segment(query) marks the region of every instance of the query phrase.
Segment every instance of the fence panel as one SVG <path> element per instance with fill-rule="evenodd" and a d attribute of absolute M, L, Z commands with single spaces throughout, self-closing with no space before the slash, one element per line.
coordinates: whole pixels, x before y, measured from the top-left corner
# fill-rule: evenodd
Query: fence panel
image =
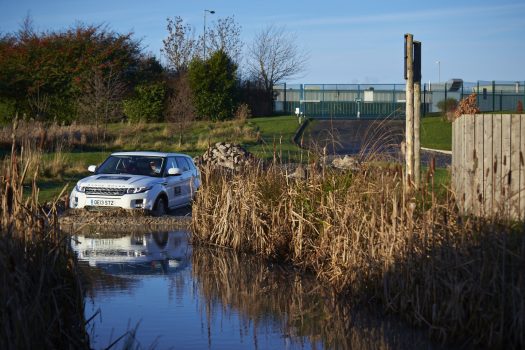
<path fill-rule="evenodd" d="M 474 188 L 473 189 L 473 213 L 474 213 L 480 216 L 484 215 L 483 196 L 484 179 L 483 172 L 484 148 L 484 118 L 482 117 L 473 116 L 475 125 L 474 140 L 476 146 L 474 149 L 473 159 L 474 163 L 473 184 Z"/>
<path fill-rule="evenodd" d="M 452 182 L 461 212 L 477 215 L 499 215 L 515 219 L 525 219 L 525 168 L 523 157 L 525 150 L 525 114 L 505 115 L 480 114 L 476 115 L 464 115 L 454 121 L 453 126 L 453 137 Z"/>
<path fill-rule="evenodd" d="M 511 203 L 512 205 L 510 209 L 511 213 L 510 212 L 511 217 L 519 217 L 520 215 L 520 162 L 521 124 L 521 120 L 519 115 L 512 115 L 511 124 L 511 155 L 510 164 L 511 178 L 510 191 Z"/>
<path fill-rule="evenodd" d="M 492 215 L 493 213 L 493 176 L 493 132 L 492 134 L 493 126 L 493 115 L 483 115 L 482 117 L 484 120 L 484 142 L 483 146 L 484 152 L 484 158 L 483 162 L 484 166 L 484 186 L 485 186 L 483 191 L 484 195 L 484 206 L 486 215 Z M 462 146 L 459 144 L 458 148 Z M 457 176 L 461 176 L 459 173 Z"/>
<path fill-rule="evenodd" d="M 475 125 L 475 115 L 463 115 L 461 119 L 463 119 L 463 127 L 464 131 L 463 136 L 464 143 L 463 144 L 464 173 L 467 175 L 463 177 L 464 204 L 464 208 L 473 208 L 474 184 L 473 178 L 474 172 L 474 161 L 473 156 L 475 153 L 476 144 L 475 143 L 475 132 L 468 132 L 474 129 Z"/>
<path fill-rule="evenodd" d="M 525 121 L 522 115 L 521 122 L 520 145 L 520 159 L 519 163 L 520 173 L 520 184 L 519 188 L 520 198 L 520 218 L 525 221 Z"/>

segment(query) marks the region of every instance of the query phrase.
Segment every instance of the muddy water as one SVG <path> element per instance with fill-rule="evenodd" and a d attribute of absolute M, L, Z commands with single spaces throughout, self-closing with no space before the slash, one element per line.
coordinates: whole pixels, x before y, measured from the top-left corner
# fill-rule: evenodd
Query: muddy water
<path fill-rule="evenodd" d="M 98 234 L 76 235 L 73 245 L 83 266 L 83 273 L 91 287 L 86 302 L 86 318 L 96 315 L 90 323 L 92 330 L 91 342 L 94 348 L 104 348 L 117 341 L 114 348 L 121 349 L 126 342 L 133 342 L 134 347 L 165 349 L 341 349 L 352 348 L 377 349 L 438 348 L 428 342 L 422 333 L 408 328 L 399 321 L 391 319 L 369 309 L 360 311 L 336 299 L 313 279 L 251 257 L 235 255 L 228 251 L 199 248 L 189 246 L 185 230 L 132 235 Z"/>

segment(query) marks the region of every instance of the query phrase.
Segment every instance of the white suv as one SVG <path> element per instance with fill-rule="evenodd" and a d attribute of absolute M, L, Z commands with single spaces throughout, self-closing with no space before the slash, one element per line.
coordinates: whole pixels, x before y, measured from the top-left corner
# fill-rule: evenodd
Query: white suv
<path fill-rule="evenodd" d="M 98 168 L 94 165 L 89 165 L 88 170 L 95 174 L 78 181 L 70 196 L 70 208 L 118 207 L 128 209 L 144 209 L 150 211 L 157 216 L 164 215 L 167 210 L 185 206 L 190 204 L 201 183 L 199 171 L 195 166 L 191 157 L 187 155 L 175 153 L 147 152 L 120 152 L 111 154 Z"/>

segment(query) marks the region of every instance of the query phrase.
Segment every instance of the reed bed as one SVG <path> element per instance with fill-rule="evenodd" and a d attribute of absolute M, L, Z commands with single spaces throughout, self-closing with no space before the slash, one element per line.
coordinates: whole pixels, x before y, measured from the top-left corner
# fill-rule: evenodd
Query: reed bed
<path fill-rule="evenodd" d="M 60 233 L 55 205 L 45 211 L 38 203 L 38 190 L 33 177 L 32 194 L 27 198 L 23 193 L 23 184 L 31 165 L 29 161 L 16 153 L 14 145 L 11 157 L 3 162 L 0 177 L 0 287 L 0 349 L 89 349 L 89 339 L 85 329 L 83 293 L 77 271 L 77 261 L 69 245 L 69 241 Z"/>
<path fill-rule="evenodd" d="M 17 120 L 16 124 L 15 135 L 18 145 L 25 145 L 29 143 L 39 150 L 48 152 L 55 151 L 57 147 L 61 150 L 88 147 L 94 143 L 101 141 L 106 131 L 101 128 L 96 128 L 91 125 L 82 125 L 74 123 L 70 125 L 62 125 L 55 123 L 46 123 L 35 121 L 29 121 Z M 0 128 L 0 148 L 8 148 L 11 146 L 13 127 L 11 125 Z"/>
<path fill-rule="evenodd" d="M 202 169 L 203 185 L 193 206 L 192 226 L 194 243 L 232 247 L 235 251 L 252 253 L 278 262 L 288 262 L 305 271 L 311 271 L 338 294 L 351 296 L 355 300 L 377 300 L 388 310 L 397 313 L 413 324 L 426 327 L 432 337 L 444 342 L 452 340 L 462 345 L 492 347 L 522 347 L 525 343 L 525 242 L 523 225 L 496 219 L 487 220 L 459 216 L 452 193 L 435 197 L 432 187 L 432 167 L 427 177 L 431 181 L 412 196 L 404 196 L 402 167 L 380 167 L 364 161 L 357 172 L 341 172 L 310 165 L 304 178 L 291 178 L 281 166 L 254 166 L 234 173 L 213 169 Z"/>

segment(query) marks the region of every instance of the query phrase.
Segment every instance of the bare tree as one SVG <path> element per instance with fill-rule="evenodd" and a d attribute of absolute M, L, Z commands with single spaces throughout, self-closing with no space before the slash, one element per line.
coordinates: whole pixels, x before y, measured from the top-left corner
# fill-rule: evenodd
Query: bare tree
<path fill-rule="evenodd" d="M 168 61 L 169 67 L 177 72 L 180 72 L 186 69 L 188 65 L 197 53 L 197 41 L 195 37 L 194 29 L 188 24 L 184 24 L 182 17 L 177 16 L 175 19 L 167 18 L 167 23 L 168 37 L 163 40 L 164 47 L 162 50 Z"/>
<path fill-rule="evenodd" d="M 257 34 L 254 39 L 248 50 L 248 69 L 250 74 L 262 84 L 268 98 L 268 102 L 273 104 L 273 88 L 275 84 L 281 82 L 285 79 L 293 77 L 304 71 L 309 55 L 298 46 L 296 37 L 286 32 L 284 27 L 275 27 L 270 25 Z"/>
<path fill-rule="evenodd" d="M 238 63 L 240 60 L 243 43 L 240 38 L 241 31 L 241 27 L 235 22 L 235 18 L 233 17 L 220 18 L 206 33 L 206 51 L 211 54 L 216 51 L 223 50 L 234 62 Z M 203 36 L 199 36 L 199 41 L 201 42 L 200 46 L 203 47 Z"/>
<path fill-rule="evenodd" d="M 175 87 L 168 103 L 168 120 L 174 124 L 178 134 L 178 145 L 181 146 L 183 142 L 183 135 L 195 119 L 195 109 L 192 102 L 192 93 L 188 78 L 188 72 L 180 72 L 175 79 L 174 83 Z"/>
<path fill-rule="evenodd" d="M 82 85 L 82 91 L 78 103 L 79 112 L 83 114 L 84 119 L 95 122 L 97 130 L 102 122 L 104 125 L 104 130 L 103 139 L 106 137 L 107 124 L 112 121 L 118 116 L 121 110 L 123 97 L 126 90 L 126 87 L 121 78 L 119 73 L 111 68 L 105 71 L 94 67 Z"/>

